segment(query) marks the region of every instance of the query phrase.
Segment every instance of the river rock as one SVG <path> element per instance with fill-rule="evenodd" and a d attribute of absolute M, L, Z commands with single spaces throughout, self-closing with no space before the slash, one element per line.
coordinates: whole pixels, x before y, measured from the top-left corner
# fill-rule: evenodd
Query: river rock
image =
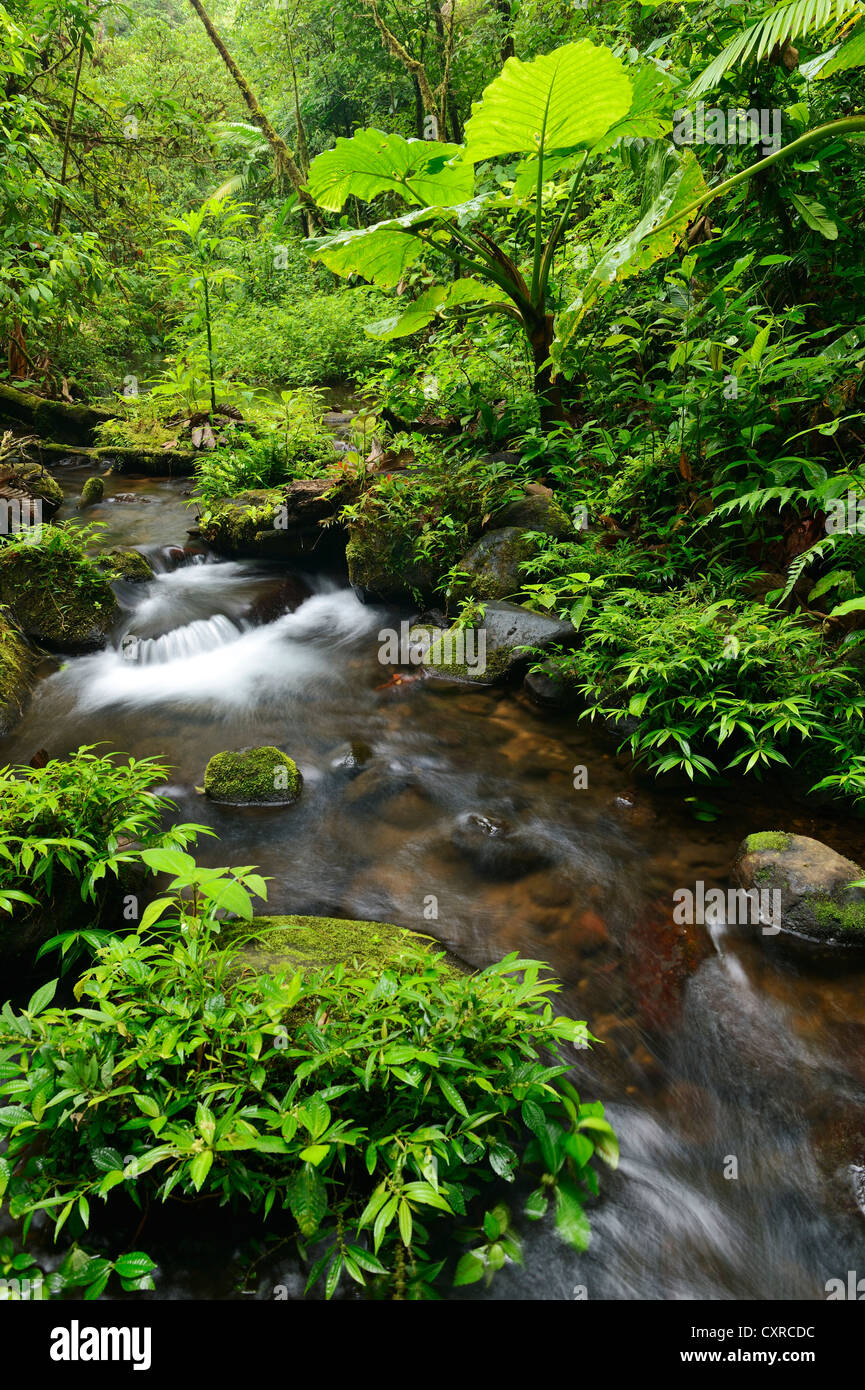
<path fill-rule="evenodd" d="M 374 600 L 397 603 L 419 595 L 432 596 L 436 577 L 431 567 L 406 557 L 382 521 L 374 525 L 350 526 L 345 554 L 351 584 L 363 601 Z"/>
<path fill-rule="evenodd" d="M 479 812 L 466 812 L 458 818 L 451 835 L 451 842 L 462 855 L 471 861 L 475 869 L 481 874 L 498 880 L 519 878 L 546 864 L 549 858 L 543 847 L 535 844 L 525 832 L 515 827 L 504 818 Z"/>
<path fill-rule="evenodd" d="M 865 889 L 850 887 L 851 882 L 865 877 L 858 865 L 816 839 L 777 831 L 750 834 L 740 846 L 735 867 L 736 876 L 744 889 L 780 890 L 781 915 L 780 924 L 783 930 L 828 943 L 865 946 Z"/>
<path fill-rule="evenodd" d="M 351 777 L 356 777 L 370 762 L 372 758 L 372 749 L 365 743 L 359 740 L 352 740 L 338 746 L 328 754 L 328 765 L 332 771 L 345 774 Z"/>
<path fill-rule="evenodd" d="M 579 696 L 575 685 L 558 677 L 554 663 L 546 660 L 538 670 L 528 672 L 525 678 L 523 688 L 525 692 L 534 703 L 542 708 L 554 711 L 566 711 L 574 708 L 579 703 Z"/>
<path fill-rule="evenodd" d="M 462 577 L 454 586 L 455 594 L 467 593 L 479 600 L 494 600 L 510 598 L 521 593 L 525 577 L 521 566 L 534 552 L 534 548 L 526 539 L 523 531 L 514 525 L 486 532 L 459 561 L 457 567 Z"/>
<path fill-rule="evenodd" d="M 523 531 L 539 532 L 558 539 L 574 538 L 575 530 L 570 518 L 555 498 L 552 490 L 541 484 L 530 484 L 526 489 L 524 496 L 515 500 L 493 516 L 492 525 L 496 528 L 518 528 Z"/>
<path fill-rule="evenodd" d="M 572 646 L 578 637 L 572 625 L 533 611 L 525 607 L 505 602 L 489 602 L 484 605 L 484 617 L 475 630 L 474 650 L 469 650 L 470 637 L 455 627 L 438 636 L 431 646 L 426 665 L 428 675 L 442 679 L 470 681 L 487 685 L 505 681 L 538 658 L 526 648 L 545 650 L 555 645 Z"/>
<path fill-rule="evenodd" d="M 35 680 L 36 660 L 23 636 L 8 623 L 0 613 L 0 736 L 5 736 L 15 726 L 24 710 Z"/>
<path fill-rule="evenodd" d="M 82 489 L 79 505 L 83 508 L 102 501 L 104 496 L 104 480 L 99 476 L 91 476 L 86 479 Z"/>
<path fill-rule="evenodd" d="M 325 522 L 331 522 L 348 499 L 350 487 L 344 484 L 336 496 L 333 478 L 295 480 L 284 488 L 250 490 L 214 507 L 199 527 L 201 538 L 218 553 L 281 560 L 308 559 L 314 553 L 317 558 L 327 558 L 340 551 L 345 542 L 345 531 L 339 526 L 324 526 Z"/>
<path fill-rule="evenodd" d="M 116 547 L 97 558 L 96 563 L 98 568 L 112 580 L 124 580 L 131 583 L 146 582 L 154 578 L 154 571 L 148 559 L 139 551 L 133 548 Z"/>
<path fill-rule="evenodd" d="M 87 559 L 76 542 L 61 530 L 62 542 L 48 546 L 47 541 L 58 536 L 58 528 L 45 526 L 40 543 L 4 548 L 0 553 L 0 604 L 8 608 L 24 635 L 55 651 L 69 653 L 98 649 L 105 646 L 108 634 L 119 616 L 117 601 L 108 579 L 91 560 Z"/>
<path fill-rule="evenodd" d="M 291 804 L 300 797 L 303 781 L 302 776 L 294 761 L 280 750 L 272 746 L 262 746 L 222 752 L 213 756 L 208 763 L 205 773 L 204 786 L 205 793 L 210 799 L 224 804 L 270 806 Z"/>
<path fill-rule="evenodd" d="M 465 967 L 430 938 L 389 923 L 335 918 L 286 915 L 261 917 L 237 926 L 235 933 L 244 939 L 243 954 L 256 968 L 273 971 L 286 967 L 319 970 L 341 965 L 351 967 L 355 962 L 364 969 L 380 970 L 397 967 L 417 952 L 440 953 L 452 973 L 464 973 Z M 227 927 L 226 936 L 230 944 L 234 928 Z"/>

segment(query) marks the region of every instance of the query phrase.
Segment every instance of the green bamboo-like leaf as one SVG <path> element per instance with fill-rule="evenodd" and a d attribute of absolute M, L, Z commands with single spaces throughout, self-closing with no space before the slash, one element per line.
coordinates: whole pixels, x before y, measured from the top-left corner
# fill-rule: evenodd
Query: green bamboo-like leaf
<path fill-rule="evenodd" d="M 473 196 L 474 171 L 470 163 L 459 162 L 462 146 L 402 137 L 373 129 L 359 130 L 352 138 L 338 138 L 334 147 L 320 154 L 311 164 L 308 180 L 309 191 L 320 207 L 330 211 L 340 211 L 351 194 L 368 201 L 385 192 L 397 192 L 410 204 L 430 205 L 460 203 Z"/>
<path fill-rule="evenodd" d="M 755 23 L 737 35 L 722 51 L 696 80 L 690 89 L 691 95 L 697 96 L 717 85 L 727 72 L 752 58 L 759 62 L 779 44 L 790 42 L 832 24 L 838 25 L 854 15 L 861 15 L 865 9 L 862 0 L 785 0 L 771 8 Z"/>
<path fill-rule="evenodd" d="M 466 158 L 474 162 L 514 154 L 587 149 L 600 139 L 613 124 L 626 116 L 632 101 L 632 84 L 621 61 L 611 51 L 584 40 L 558 48 L 529 62 L 509 57 L 498 77 L 485 90 L 466 127 Z"/>
<path fill-rule="evenodd" d="M 808 64 L 803 65 L 801 70 L 808 76 L 823 80 L 838 72 L 865 65 L 865 28 L 862 28 L 845 42 L 837 46 L 827 54 L 814 61 L 814 65 Z M 814 66 L 816 70 L 809 71 Z"/>
<path fill-rule="evenodd" d="M 289 1201 L 290 1208 L 303 1235 L 309 1237 L 315 1234 L 327 1211 L 327 1201 L 326 1190 L 323 1178 L 311 1164 L 305 1164 L 303 1168 L 297 1173 L 291 1185 Z"/>
<path fill-rule="evenodd" d="M 587 1248 L 590 1238 L 590 1228 L 588 1219 L 585 1214 L 579 1189 L 567 1179 L 563 1179 L 556 1187 L 556 1228 L 559 1235 L 570 1245 L 579 1251 L 583 1251 Z"/>

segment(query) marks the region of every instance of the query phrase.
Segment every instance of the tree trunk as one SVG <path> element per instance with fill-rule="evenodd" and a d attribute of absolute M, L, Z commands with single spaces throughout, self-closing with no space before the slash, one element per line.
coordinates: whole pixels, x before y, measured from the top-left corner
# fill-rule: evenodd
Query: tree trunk
<path fill-rule="evenodd" d="M 244 75 L 230 53 L 199 0 L 190 0 L 191 5 L 201 20 L 207 33 L 239 89 L 254 121 L 268 142 L 273 152 L 277 174 L 287 176 L 302 203 L 311 210 L 316 206 L 304 187 L 305 179 L 285 141 L 275 129 L 261 108 Z"/>
<path fill-rule="evenodd" d="M 530 341 L 534 370 L 534 388 L 539 400 L 543 426 L 548 427 L 565 419 L 561 396 L 561 385 L 552 381 L 552 367 L 549 361 L 550 351 L 554 335 L 554 314 L 547 314 L 534 327 L 530 335 Z"/>

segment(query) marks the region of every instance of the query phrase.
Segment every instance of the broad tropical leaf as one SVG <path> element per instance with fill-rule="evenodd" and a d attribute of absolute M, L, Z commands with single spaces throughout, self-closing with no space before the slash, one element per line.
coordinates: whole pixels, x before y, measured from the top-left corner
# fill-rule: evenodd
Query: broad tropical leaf
<path fill-rule="evenodd" d="M 833 46 L 830 50 L 809 62 L 801 65 L 799 70 L 806 78 L 823 80 L 838 72 L 865 65 L 865 27 L 843 43 Z"/>
<path fill-rule="evenodd" d="M 473 302 L 495 301 L 501 297 L 494 286 L 485 285 L 476 279 L 460 279 L 447 287 L 435 286 L 426 291 L 403 312 L 365 325 L 365 331 L 368 336 L 381 340 L 389 340 L 410 335 L 424 328 L 445 308 Z"/>
<path fill-rule="evenodd" d="M 473 162 L 518 153 L 531 154 L 582 150 L 595 144 L 614 123 L 624 118 L 631 107 L 632 84 L 619 57 L 585 40 L 564 46 L 526 63 L 514 57 L 508 59 L 498 77 L 486 88 L 466 127 L 466 157 Z"/>
<path fill-rule="evenodd" d="M 672 129 L 672 116 L 669 109 L 672 80 L 653 65 L 647 64 L 638 70 L 634 79 L 632 100 L 629 111 L 608 129 L 591 150 L 592 155 L 604 153 L 614 147 L 620 140 L 638 138 L 658 139 Z"/>
<path fill-rule="evenodd" d="M 340 211 L 351 194 L 368 201 L 385 192 L 397 192 L 410 204 L 427 206 L 438 204 L 449 205 L 466 201 L 474 191 L 474 172 L 470 163 L 451 162 L 463 152 L 459 145 L 405 138 L 397 134 L 386 134 L 374 129 L 359 130 L 351 139 L 339 137 L 334 146 L 317 157 L 311 165 L 308 178 L 309 191 L 319 205 L 328 211 Z"/>

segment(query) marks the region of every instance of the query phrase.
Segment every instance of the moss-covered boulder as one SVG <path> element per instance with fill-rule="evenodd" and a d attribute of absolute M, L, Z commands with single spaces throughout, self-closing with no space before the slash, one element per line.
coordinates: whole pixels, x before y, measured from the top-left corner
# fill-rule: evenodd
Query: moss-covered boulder
<path fill-rule="evenodd" d="M 735 867 L 737 879 L 745 890 L 777 890 L 780 895 L 780 925 L 783 931 L 829 944 L 865 946 L 865 889 L 850 887 L 851 883 L 865 877 L 865 872 L 857 864 L 816 839 L 777 831 L 750 834 L 740 846 Z"/>
<path fill-rule="evenodd" d="M 526 489 L 524 496 L 515 500 L 493 516 L 491 525 L 496 529 L 515 527 L 525 531 L 541 532 L 557 539 L 573 538 L 575 534 L 573 522 L 555 498 L 552 490 L 540 484 L 530 484 Z"/>
<path fill-rule="evenodd" d="M 332 524 L 348 493 L 344 490 L 335 495 L 333 479 L 297 480 L 282 488 L 249 490 L 212 507 L 200 520 L 199 534 L 217 553 L 277 560 L 326 559 L 342 553 L 346 538 L 343 528 Z"/>
<path fill-rule="evenodd" d="M 204 786 L 205 794 L 214 801 L 234 805 L 287 805 L 297 800 L 301 793 L 303 778 L 294 761 L 274 746 L 262 746 L 233 751 L 225 751 L 211 757 L 205 772 Z"/>
<path fill-rule="evenodd" d="M 43 526 L 39 542 L 18 541 L 0 547 L 0 603 L 9 609 L 17 625 L 26 636 L 58 652 L 74 652 L 97 649 L 105 645 L 107 636 L 119 615 L 118 605 L 109 580 L 87 556 L 73 532 L 54 526 Z"/>
<path fill-rule="evenodd" d="M 35 656 L 21 634 L 9 623 L 4 615 L 0 612 L 0 736 L 5 736 L 15 725 L 23 712 L 35 679 Z"/>
<path fill-rule="evenodd" d="M 134 583 L 150 581 L 154 576 L 154 571 L 148 559 L 139 551 L 132 548 L 115 547 L 97 558 L 96 563 L 98 568 L 112 580 L 123 580 Z"/>
<path fill-rule="evenodd" d="M 86 507 L 102 501 L 104 494 L 104 482 L 101 476 L 95 475 L 86 479 L 82 489 L 79 506 Z"/>
<path fill-rule="evenodd" d="M 466 593 L 481 601 L 514 598 L 522 590 L 525 578 L 522 566 L 535 552 L 524 531 L 517 527 L 510 526 L 489 531 L 482 536 L 458 562 L 461 577 L 454 587 L 454 593 Z"/>
<path fill-rule="evenodd" d="M 421 596 L 428 597 L 433 594 L 437 577 L 431 568 L 406 556 L 404 538 L 390 532 L 382 520 L 373 525 L 350 526 L 346 555 L 350 583 L 366 597 L 396 603 Z"/>
<path fill-rule="evenodd" d="M 378 971 L 396 966 L 411 953 L 419 951 L 447 953 L 431 938 L 391 924 L 358 920 L 289 915 L 254 918 L 251 923 L 236 923 L 226 929 L 227 940 L 245 940 L 244 955 L 256 968 L 276 970 L 288 965 L 296 968 L 323 969 L 343 964 L 350 967 L 356 963 L 362 968 Z M 455 958 L 448 956 L 448 963 L 454 972 L 460 972 L 462 967 Z"/>
<path fill-rule="evenodd" d="M 565 647 L 572 646 L 578 636 L 572 624 L 554 619 L 521 606 L 505 602 L 490 602 L 483 605 L 483 615 L 474 626 L 462 629 L 454 627 L 437 634 L 430 647 L 424 665 L 429 676 L 449 680 L 467 681 L 478 684 L 496 684 L 522 673 L 530 662 L 537 659 L 533 653 L 559 645 Z"/>

